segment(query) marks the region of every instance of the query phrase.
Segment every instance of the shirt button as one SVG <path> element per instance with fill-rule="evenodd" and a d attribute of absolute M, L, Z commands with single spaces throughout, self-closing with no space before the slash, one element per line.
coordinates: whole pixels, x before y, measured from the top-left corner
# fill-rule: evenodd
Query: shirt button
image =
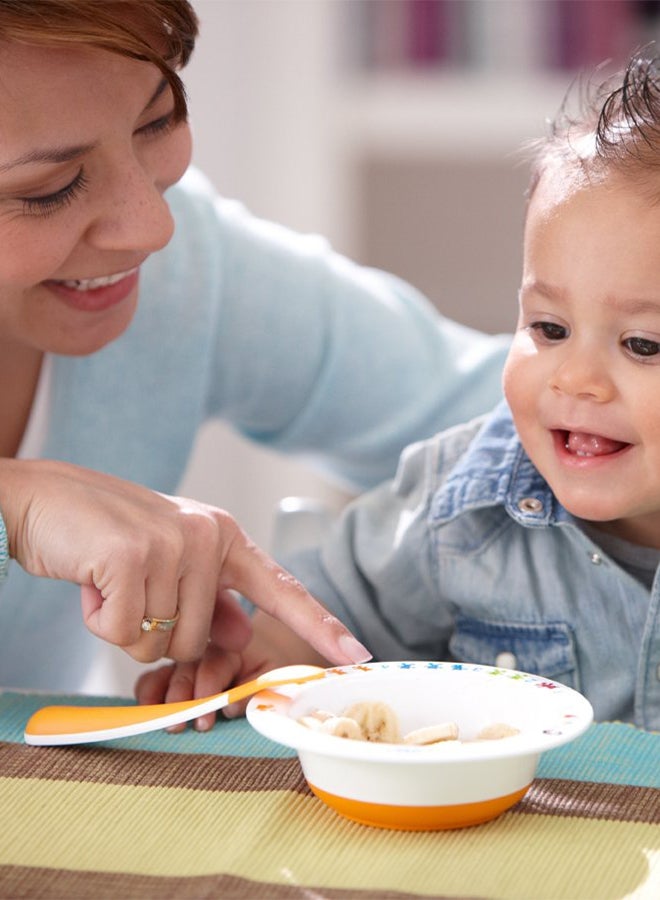
<path fill-rule="evenodd" d="M 603 562 L 602 557 L 598 552 L 590 552 L 589 557 L 590 561 L 595 565 L 599 565 Z"/>
<path fill-rule="evenodd" d="M 517 664 L 517 658 L 511 651 L 502 651 L 496 657 L 495 664 L 498 668 L 515 669 Z"/>
<path fill-rule="evenodd" d="M 542 501 L 534 497 L 525 497 L 518 502 L 519 511 L 531 513 L 537 513 L 543 511 L 543 505 Z"/>

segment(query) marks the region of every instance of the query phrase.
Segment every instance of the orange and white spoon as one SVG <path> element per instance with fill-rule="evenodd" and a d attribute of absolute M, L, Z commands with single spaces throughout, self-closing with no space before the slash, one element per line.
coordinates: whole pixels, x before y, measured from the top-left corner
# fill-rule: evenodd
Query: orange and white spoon
<path fill-rule="evenodd" d="M 325 677 L 326 669 L 308 665 L 294 665 L 271 670 L 250 681 L 218 694 L 192 700 L 151 705 L 109 706 L 46 706 L 33 714 L 26 725 L 24 737 L 27 744 L 42 746 L 65 745 L 103 741 L 139 734 L 180 724 L 219 709 L 263 690 L 292 683 L 301 683 Z"/>

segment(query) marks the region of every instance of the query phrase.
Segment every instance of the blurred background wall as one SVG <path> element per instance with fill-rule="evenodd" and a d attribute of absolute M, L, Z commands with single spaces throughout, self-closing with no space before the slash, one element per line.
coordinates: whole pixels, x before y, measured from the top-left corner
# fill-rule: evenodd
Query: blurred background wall
<path fill-rule="evenodd" d="M 607 60 L 615 64 L 658 33 L 658 3 L 653 0 L 193 0 L 201 22 L 201 38 L 184 77 L 189 91 L 195 142 L 194 159 L 223 194 L 242 200 L 254 213 L 302 230 L 324 233 L 338 249 L 363 262 L 391 270 L 421 288 L 444 313 L 489 332 L 512 330 L 521 258 L 521 234 L 527 170 L 518 153 L 523 141 L 542 135 L 576 72 Z M 244 443 L 224 426 L 213 423 L 203 431 L 181 491 L 230 509 L 259 543 L 270 545 L 275 502 L 287 494 L 306 494 L 339 505 L 343 495 L 301 466 Z"/>

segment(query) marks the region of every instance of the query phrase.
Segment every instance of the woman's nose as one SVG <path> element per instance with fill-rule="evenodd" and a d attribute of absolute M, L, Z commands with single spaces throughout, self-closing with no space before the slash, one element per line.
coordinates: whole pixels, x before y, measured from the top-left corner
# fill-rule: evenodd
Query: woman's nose
<path fill-rule="evenodd" d="M 605 363 L 591 356 L 573 354 L 561 362 L 554 370 L 550 379 L 550 387 L 556 392 L 580 399 L 589 399 L 599 402 L 605 402 L 612 398 L 614 391 L 614 386 Z"/>
<path fill-rule="evenodd" d="M 174 223 L 170 209 L 161 190 L 147 172 L 136 166 L 131 171 L 124 170 L 105 198 L 105 202 L 88 228 L 86 237 L 89 243 L 98 249 L 111 250 L 129 250 L 150 253 L 163 248 L 170 240 L 174 231 Z"/>

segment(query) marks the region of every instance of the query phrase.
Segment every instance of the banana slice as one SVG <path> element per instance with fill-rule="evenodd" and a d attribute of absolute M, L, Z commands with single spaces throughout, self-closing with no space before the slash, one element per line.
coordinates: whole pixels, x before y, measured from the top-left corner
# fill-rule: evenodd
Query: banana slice
<path fill-rule="evenodd" d="M 457 741 L 459 732 L 456 722 L 445 722 L 416 729 L 403 736 L 403 743 L 418 745 L 428 745 L 448 741 Z"/>
<path fill-rule="evenodd" d="M 476 737 L 476 740 L 496 740 L 501 739 L 519 734 L 520 730 L 505 723 L 494 723 L 480 730 Z"/>
<path fill-rule="evenodd" d="M 343 715 L 354 720 L 360 728 L 364 740 L 375 742 L 397 743 L 401 742 L 400 730 L 397 716 L 393 709 L 384 702 L 376 701 L 362 701 L 354 704 L 345 711 Z"/>
<path fill-rule="evenodd" d="M 346 716 L 335 716 L 325 719 L 320 725 L 320 731 L 324 733 L 336 736 L 342 738 L 357 740 L 363 740 L 362 730 L 355 720 Z"/>

